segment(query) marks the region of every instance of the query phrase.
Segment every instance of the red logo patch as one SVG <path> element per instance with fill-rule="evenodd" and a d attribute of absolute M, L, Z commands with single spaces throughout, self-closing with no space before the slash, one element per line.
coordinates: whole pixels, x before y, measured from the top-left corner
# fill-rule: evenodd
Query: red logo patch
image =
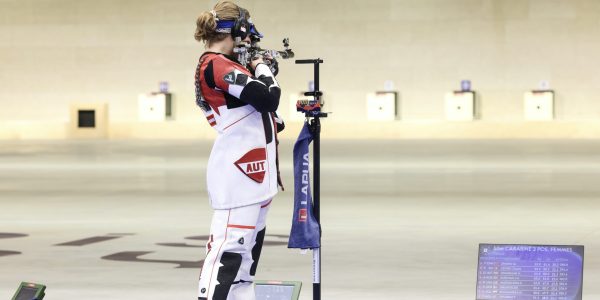
<path fill-rule="evenodd" d="M 235 163 L 239 170 L 247 176 L 258 183 L 262 183 L 264 179 L 266 171 L 266 148 L 258 148 L 250 151 L 238 160 Z"/>
<path fill-rule="evenodd" d="M 298 221 L 301 222 L 307 222 L 307 209 L 300 209 L 299 212 L 299 216 Z"/>

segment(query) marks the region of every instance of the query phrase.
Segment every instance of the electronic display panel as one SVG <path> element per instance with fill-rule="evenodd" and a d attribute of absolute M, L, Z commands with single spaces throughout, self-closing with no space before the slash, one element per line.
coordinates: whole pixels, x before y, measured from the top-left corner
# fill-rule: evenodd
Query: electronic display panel
<path fill-rule="evenodd" d="M 255 283 L 255 290 L 256 300 L 296 300 L 299 298 L 299 294 L 301 286 L 301 282 L 292 282 L 270 281 L 259 281 Z"/>
<path fill-rule="evenodd" d="M 497 299 L 510 300 L 582 300 L 584 246 L 497 244 L 479 244 L 479 254 L 476 297 L 477 300 L 493 300 Z"/>
<path fill-rule="evenodd" d="M 22 287 L 16 296 L 15 300 L 30 300 L 35 299 L 38 292 L 38 290 L 37 288 L 27 287 Z"/>
<path fill-rule="evenodd" d="M 42 300 L 45 295 L 44 293 L 46 288 L 45 285 L 25 282 L 22 282 L 11 300 Z"/>

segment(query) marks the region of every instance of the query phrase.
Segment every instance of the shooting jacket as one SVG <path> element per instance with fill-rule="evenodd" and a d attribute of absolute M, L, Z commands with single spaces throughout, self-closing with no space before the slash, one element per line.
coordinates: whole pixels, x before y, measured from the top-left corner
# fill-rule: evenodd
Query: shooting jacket
<path fill-rule="evenodd" d="M 207 184 L 210 203 L 214 209 L 228 209 L 258 203 L 273 198 L 278 191 L 278 186 L 281 182 L 278 168 L 277 133 L 283 129 L 283 123 L 277 116 L 275 112 L 278 106 L 281 91 L 277 81 L 267 65 L 259 64 L 253 74 L 233 58 L 220 53 L 206 52 L 200 58 L 196 73 L 196 99 L 210 125 L 217 133 L 207 166 Z"/>

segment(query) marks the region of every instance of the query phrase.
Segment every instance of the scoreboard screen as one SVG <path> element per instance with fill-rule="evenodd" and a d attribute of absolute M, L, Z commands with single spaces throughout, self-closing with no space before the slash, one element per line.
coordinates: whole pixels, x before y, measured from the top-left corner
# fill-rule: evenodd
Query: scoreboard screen
<path fill-rule="evenodd" d="M 492 300 L 496 299 L 511 300 L 582 300 L 584 246 L 499 244 L 480 244 L 479 249 L 476 300 Z"/>

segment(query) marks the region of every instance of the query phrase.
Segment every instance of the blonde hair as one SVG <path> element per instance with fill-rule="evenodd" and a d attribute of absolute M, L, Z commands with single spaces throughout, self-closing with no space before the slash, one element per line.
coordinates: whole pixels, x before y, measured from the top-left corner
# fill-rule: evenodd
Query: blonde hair
<path fill-rule="evenodd" d="M 216 31 L 217 24 L 217 20 L 237 20 L 240 16 L 240 9 L 243 9 L 231 1 L 222 0 L 215 5 L 212 11 L 205 11 L 201 13 L 197 19 L 196 24 L 195 39 L 198 41 L 203 42 L 209 45 L 214 42 L 222 41 L 224 39 L 230 34 L 226 33 L 221 33 Z M 249 17 L 249 13 L 244 9 L 246 16 Z"/>

